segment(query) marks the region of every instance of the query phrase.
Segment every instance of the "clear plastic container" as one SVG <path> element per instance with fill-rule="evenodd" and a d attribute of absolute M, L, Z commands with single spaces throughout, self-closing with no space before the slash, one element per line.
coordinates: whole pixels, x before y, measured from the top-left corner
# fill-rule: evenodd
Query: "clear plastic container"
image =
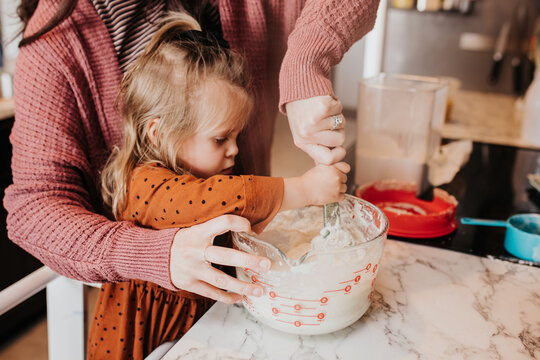
<path fill-rule="evenodd" d="M 369 307 L 388 229 L 388 221 L 384 214 L 375 206 L 361 199 L 347 195 L 346 199 L 339 204 L 340 209 L 339 230 L 324 238 L 319 234 L 323 227 L 322 207 L 313 206 L 279 213 L 262 234 L 256 237 L 245 233 L 233 233 L 233 240 L 235 247 L 246 252 L 267 257 L 272 261 L 272 269 L 265 273 L 258 273 L 250 269 L 237 268 L 237 278 L 262 285 L 265 290 L 263 297 L 245 296 L 243 303 L 246 309 L 261 322 L 276 329 L 291 333 L 308 335 L 329 333 L 344 328 L 358 320 Z M 313 238 L 313 244 L 309 245 Z"/>
<path fill-rule="evenodd" d="M 359 86 L 355 171 L 355 183 L 360 185 L 386 179 L 392 179 L 419 184 L 421 179 L 424 164 L 428 164 L 440 147 L 441 132 L 446 111 L 449 81 L 443 79 L 408 75 L 393 75 L 384 73 L 371 78 L 361 80 Z"/>

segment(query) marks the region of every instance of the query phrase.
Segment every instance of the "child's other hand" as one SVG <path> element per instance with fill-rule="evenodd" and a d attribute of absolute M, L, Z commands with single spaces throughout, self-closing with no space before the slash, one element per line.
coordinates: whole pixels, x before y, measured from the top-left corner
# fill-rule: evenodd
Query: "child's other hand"
<path fill-rule="evenodd" d="M 248 283 L 236 279 L 211 266 L 211 263 L 247 268 L 262 272 L 269 270 L 271 265 L 270 261 L 263 257 L 253 255 L 237 250 L 213 245 L 214 237 L 229 231 L 250 231 L 250 224 L 248 220 L 242 217 L 233 215 L 223 215 L 201 224 L 179 230 L 176 234 L 171 247 L 170 264 L 170 271 L 171 281 L 177 288 L 195 293 L 221 302 L 232 303 L 241 301 L 243 295 L 262 296 L 264 289 L 259 285 Z"/>
<path fill-rule="evenodd" d="M 347 174 L 350 170 L 350 166 L 344 162 L 340 162 L 329 166 L 320 164 L 309 170 L 301 177 L 306 197 L 311 205 L 323 205 L 329 203 L 342 201 L 345 197 L 347 177 Z"/>

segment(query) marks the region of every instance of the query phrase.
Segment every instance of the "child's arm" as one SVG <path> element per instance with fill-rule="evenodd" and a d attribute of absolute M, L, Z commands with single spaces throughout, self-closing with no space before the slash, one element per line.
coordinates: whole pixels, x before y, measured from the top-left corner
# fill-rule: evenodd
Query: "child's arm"
<path fill-rule="evenodd" d="M 189 175 L 178 175 L 167 169 L 155 166 L 145 166 L 135 170 L 130 184 L 126 208 L 122 213 L 121 219 L 133 221 L 143 226 L 159 229 L 177 227 L 186 227 L 201 223 L 221 215 L 228 214 L 240 215 L 250 221 L 255 232 L 261 232 L 279 211 L 311 205 L 320 205 L 343 200 L 346 189 L 346 173 L 351 169 L 347 163 L 338 163 L 331 166 L 318 165 L 299 177 L 285 179 L 250 175 L 246 176 L 218 175 L 202 180 Z"/>
<path fill-rule="evenodd" d="M 171 171 L 162 167 L 152 166 L 145 166 L 136 169 L 133 174 L 129 189 L 126 208 L 122 213 L 121 219 L 133 221 L 141 225 L 158 229 L 177 227 L 186 227 L 201 223 L 224 214 L 230 214 L 239 215 L 248 219 L 251 223 L 254 231 L 261 231 L 280 209 L 284 191 L 282 178 L 261 177 L 252 175 L 246 176 L 217 175 L 206 179 L 201 179 L 188 175 L 178 175 Z"/>

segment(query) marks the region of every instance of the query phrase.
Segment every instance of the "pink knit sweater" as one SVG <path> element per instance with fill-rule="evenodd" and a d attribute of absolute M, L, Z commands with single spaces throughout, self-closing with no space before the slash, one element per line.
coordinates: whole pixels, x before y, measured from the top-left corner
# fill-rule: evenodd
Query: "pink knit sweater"
<path fill-rule="evenodd" d="M 169 273 L 169 252 L 176 229 L 154 230 L 136 227 L 132 223 L 111 221 L 106 217 L 99 190 L 99 173 L 114 144 L 119 143 L 121 132 L 121 118 L 114 105 L 121 77 L 116 54 L 105 26 L 88 0 L 80 0 L 72 15 L 53 30 L 20 51 L 15 72 L 15 122 L 11 137 L 13 148 L 12 170 L 14 183 L 6 191 L 4 205 L 8 211 L 8 232 L 11 239 L 60 274 L 80 280 L 95 282 L 143 279 L 174 290 Z M 338 63 L 347 49 L 373 26 L 379 0 L 325 0 L 313 1 L 273 0 L 262 1 L 219 0 L 219 8 L 224 34 L 231 46 L 245 55 L 254 78 L 258 111 L 240 144 L 241 161 L 250 172 L 266 175 L 269 171 L 269 158 L 272 133 L 278 102 L 278 72 L 279 76 L 279 103 L 284 104 L 293 100 L 334 93 L 328 78 L 330 67 Z M 59 0 L 42 0 L 27 29 L 30 33 L 41 27 L 53 14 Z M 280 70 L 288 35 L 288 49 Z"/>

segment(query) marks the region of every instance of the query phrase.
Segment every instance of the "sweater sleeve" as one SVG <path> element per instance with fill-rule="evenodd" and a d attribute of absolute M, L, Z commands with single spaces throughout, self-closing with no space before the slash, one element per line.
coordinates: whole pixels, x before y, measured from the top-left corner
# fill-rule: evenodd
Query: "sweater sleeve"
<path fill-rule="evenodd" d="M 279 104 L 281 112 L 285 113 L 285 104 L 292 101 L 323 95 L 335 96 L 329 79 L 331 67 L 338 64 L 347 50 L 358 40 L 373 28 L 375 21 L 379 0 L 311 0 L 306 3 L 287 42 L 288 47 L 281 67 L 279 79 L 280 97 Z"/>
<path fill-rule="evenodd" d="M 21 49 L 17 61 L 15 77 L 15 122 L 10 138 L 13 150 L 12 161 L 13 184 L 6 189 L 4 205 L 8 212 L 7 225 L 9 238 L 58 273 L 69 277 L 88 282 L 123 281 L 130 279 L 148 280 L 171 289 L 175 289 L 170 279 L 169 268 L 170 247 L 177 229 L 170 229 L 158 231 L 136 227 L 131 222 L 114 222 L 97 213 L 101 203 L 97 182 L 98 175 L 97 162 L 90 159 L 89 153 L 106 153 L 103 141 L 95 141 L 100 130 L 95 119 L 95 108 L 89 95 L 75 90 L 73 79 L 67 77 L 65 66 L 54 54 L 64 44 L 57 39 L 49 42 L 38 41 Z"/>
<path fill-rule="evenodd" d="M 158 229 L 177 227 L 186 227 L 198 224 L 224 214 L 232 214 L 245 217 L 251 222 L 253 230 L 260 233 L 280 209 L 283 197 L 284 182 L 282 178 L 263 177 L 250 175 L 245 176 L 217 175 L 204 180 L 190 175 L 178 175 L 171 171 L 162 167 L 152 166 L 144 166 L 135 170 L 128 190 L 127 205 L 121 218 L 131 220 L 138 224 Z"/>

